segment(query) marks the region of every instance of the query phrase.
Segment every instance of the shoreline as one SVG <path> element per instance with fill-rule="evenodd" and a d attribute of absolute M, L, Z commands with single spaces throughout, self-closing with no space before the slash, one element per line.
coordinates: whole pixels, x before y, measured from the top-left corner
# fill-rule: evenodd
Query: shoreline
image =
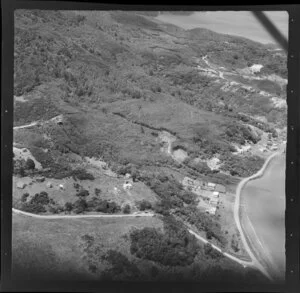
<path fill-rule="evenodd" d="M 236 197 L 234 207 L 234 215 L 235 221 L 245 248 L 249 255 L 252 260 L 252 262 L 256 268 L 260 270 L 268 279 L 272 280 L 274 279 L 270 275 L 266 269 L 258 260 L 256 256 L 257 252 L 249 240 L 249 236 L 244 231 L 242 224 L 242 218 L 241 193 L 246 184 L 250 181 L 256 179 L 260 178 L 264 175 L 266 170 L 273 158 L 274 158 L 282 153 L 278 151 L 269 156 L 264 163 L 261 169 L 257 172 L 249 177 L 243 179 L 238 185 L 236 191 Z"/>

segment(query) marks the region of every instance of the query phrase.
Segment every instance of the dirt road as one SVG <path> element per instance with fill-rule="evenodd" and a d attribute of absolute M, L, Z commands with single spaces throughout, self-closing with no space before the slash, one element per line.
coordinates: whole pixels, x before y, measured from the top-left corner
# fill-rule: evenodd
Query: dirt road
<path fill-rule="evenodd" d="M 116 215 L 110 214 L 102 215 L 96 214 L 74 215 L 40 215 L 26 212 L 13 208 L 12 209 L 13 213 L 20 214 L 25 216 L 43 219 L 61 219 L 88 218 L 116 218 L 135 217 L 152 217 L 155 215 L 152 213 L 142 213 L 122 214 L 114 214 Z"/>

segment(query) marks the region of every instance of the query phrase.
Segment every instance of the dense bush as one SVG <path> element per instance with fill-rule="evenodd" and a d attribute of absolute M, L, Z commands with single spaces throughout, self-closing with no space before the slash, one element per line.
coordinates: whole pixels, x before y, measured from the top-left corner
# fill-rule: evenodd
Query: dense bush
<path fill-rule="evenodd" d="M 73 209 L 73 204 L 70 202 L 66 202 L 64 206 L 64 210 L 68 212 L 71 212 Z"/>
<path fill-rule="evenodd" d="M 85 197 L 89 195 L 89 191 L 84 189 L 80 190 L 79 192 L 77 192 L 76 196 L 81 197 Z"/>
<path fill-rule="evenodd" d="M 24 204 L 23 202 L 21 209 L 26 212 L 37 214 L 46 212 L 46 208 L 41 204 L 34 203 L 30 202 L 25 202 Z"/>
<path fill-rule="evenodd" d="M 33 160 L 29 158 L 26 160 L 25 167 L 27 170 L 31 170 L 35 169 L 35 164 Z"/>
<path fill-rule="evenodd" d="M 117 213 L 121 211 L 121 207 L 115 202 L 113 201 L 103 200 L 99 198 L 95 197 L 92 198 L 92 199 L 87 202 L 87 209 L 90 211 L 94 211 L 106 213 Z"/>
<path fill-rule="evenodd" d="M 93 175 L 89 173 L 84 169 L 76 169 L 72 171 L 72 176 L 74 179 L 74 180 L 78 179 L 79 180 L 93 180 L 95 179 Z"/>
<path fill-rule="evenodd" d="M 123 213 L 125 214 L 129 214 L 131 211 L 130 205 L 128 204 L 126 204 L 123 209 Z"/>
<path fill-rule="evenodd" d="M 228 171 L 233 176 L 247 177 L 252 175 L 258 171 L 262 166 L 264 162 L 264 160 L 260 157 L 255 155 L 251 156 L 247 156 L 247 157 L 235 155 L 225 156 L 220 158 L 224 162 L 221 167 L 221 170 Z"/>
<path fill-rule="evenodd" d="M 126 281 L 130 280 L 135 281 L 140 279 L 142 275 L 138 268 L 134 263 L 130 262 L 126 256 L 119 252 L 114 250 L 108 250 L 108 252 L 101 258 L 104 260 L 109 262 L 111 266 L 112 267 L 106 270 L 105 270 L 101 277 L 101 279 L 108 280 L 126 280 Z"/>
<path fill-rule="evenodd" d="M 210 216 L 205 213 L 200 211 L 194 206 L 186 206 L 188 207 L 183 207 L 179 209 L 176 209 L 175 214 L 181 218 L 182 220 L 186 221 L 192 225 L 193 225 L 200 231 L 205 231 L 207 234 L 207 238 L 213 238 L 217 240 L 221 245 L 221 246 L 225 247 L 227 243 L 227 241 L 222 232 L 220 224 L 214 219 Z"/>
<path fill-rule="evenodd" d="M 151 260 L 167 266 L 184 266 L 192 263 L 199 249 L 197 242 L 194 236 L 193 236 L 177 222 L 173 218 L 169 217 L 165 219 L 164 227 L 165 233 L 160 232 L 154 228 L 149 228 L 147 227 L 143 229 L 134 231 L 130 234 L 131 244 L 130 250 L 132 254 L 136 255 L 139 258 Z"/>
<path fill-rule="evenodd" d="M 207 242 L 204 246 L 204 253 L 211 258 L 217 260 L 215 259 L 219 259 L 223 257 L 224 257 L 222 253 L 221 253 L 215 249 L 208 243 Z"/>
<path fill-rule="evenodd" d="M 51 202 L 47 192 L 43 191 L 39 193 L 37 193 L 31 198 L 30 203 L 35 204 L 46 205 L 50 203 Z"/>
<path fill-rule="evenodd" d="M 149 201 L 143 200 L 139 203 L 139 209 L 140 211 L 144 211 L 147 210 L 152 209 L 152 205 Z"/>
<path fill-rule="evenodd" d="M 87 208 L 87 204 L 86 200 L 85 200 L 81 198 L 79 199 L 78 200 L 74 202 L 73 207 L 73 211 L 77 214 L 83 213 Z"/>
<path fill-rule="evenodd" d="M 29 193 L 24 193 L 21 198 L 22 203 L 23 202 L 27 202 L 26 201 L 29 195 Z"/>

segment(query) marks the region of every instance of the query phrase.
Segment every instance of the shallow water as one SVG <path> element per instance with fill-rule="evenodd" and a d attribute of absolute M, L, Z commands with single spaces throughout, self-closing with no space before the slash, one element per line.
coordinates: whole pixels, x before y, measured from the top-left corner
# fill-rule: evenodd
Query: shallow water
<path fill-rule="evenodd" d="M 264 249 L 264 254 L 273 268 L 276 270 L 279 277 L 284 278 L 285 270 L 285 155 L 281 155 L 274 158 L 266 170 L 264 176 L 258 179 L 248 182 L 243 190 L 242 194 L 246 212 Z"/>

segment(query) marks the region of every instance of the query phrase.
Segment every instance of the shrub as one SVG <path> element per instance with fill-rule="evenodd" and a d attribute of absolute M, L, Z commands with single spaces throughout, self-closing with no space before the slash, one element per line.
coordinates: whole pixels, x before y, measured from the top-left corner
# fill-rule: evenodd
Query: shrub
<path fill-rule="evenodd" d="M 131 245 L 130 249 L 131 253 L 136 255 L 136 257 L 154 261 L 164 265 L 173 266 L 185 266 L 192 263 L 197 253 L 199 248 L 196 240 L 181 224 L 170 217 L 166 217 L 164 224 L 165 233 L 160 232 L 154 228 L 147 227 L 143 229 L 133 231 L 130 235 L 131 241 Z"/>
<path fill-rule="evenodd" d="M 29 195 L 29 193 L 24 193 L 21 198 L 21 201 L 24 202 L 26 201 Z"/>
<path fill-rule="evenodd" d="M 139 210 L 142 211 L 152 209 L 152 205 L 149 201 L 143 200 L 139 203 Z"/>
<path fill-rule="evenodd" d="M 215 249 L 208 243 L 207 242 L 204 246 L 204 253 L 208 256 L 209 256 L 213 259 L 219 259 L 223 257 L 224 257 L 222 253 L 221 253 Z"/>
<path fill-rule="evenodd" d="M 84 169 L 76 169 L 72 171 L 72 176 L 74 180 L 78 179 L 79 180 L 93 180 L 95 179 L 93 175 L 89 173 Z"/>
<path fill-rule="evenodd" d="M 73 204 L 70 202 L 66 202 L 64 208 L 65 211 L 70 212 L 73 210 Z"/>
<path fill-rule="evenodd" d="M 123 209 L 123 213 L 125 214 L 129 214 L 131 210 L 131 209 L 129 204 L 126 204 Z"/>
<path fill-rule="evenodd" d="M 82 199 L 78 199 L 77 202 L 76 200 L 73 206 L 73 209 L 75 213 L 80 214 L 78 213 L 83 213 L 86 209 L 87 208 L 87 204 L 86 200 L 85 200 L 81 198 Z"/>
<path fill-rule="evenodd" d="M 34 170 L 35 168 L 35 164 L 33 160 L 29 158 L 26 160 L 25 167 L 25 169 L 30 170 Z"/>
<path fill-rule="evenodd" d="M 50 200 L 48 195 L 47 192 L 43 191 L 39 193 L 37 193 L 35 194 L 30 201 L 30 203 L 35 204 L 46 205 L 50 203 Z"/>
<path fill-rule="evenodd" d="M 94 191 L 96 196 L 99 196 L 101 192 L 101 189 L 97 188 L 96 187 Z"/>
<path fill-rule="evenodd" d="M 85 197 L 89 195 L 89 191 L 84 189 L 80 190 L 79 192 L 77 192 L 76 196 L 81 197 Z"/>
<path fill-rule="evenodd" d="M 44 206 L 40 204 L 29 202 L 30 203 L 26 202 L 22 205 L 21 209 L 26 212 L 38 214 L 41 213 L 46 212 L 46 210 Z"/>

